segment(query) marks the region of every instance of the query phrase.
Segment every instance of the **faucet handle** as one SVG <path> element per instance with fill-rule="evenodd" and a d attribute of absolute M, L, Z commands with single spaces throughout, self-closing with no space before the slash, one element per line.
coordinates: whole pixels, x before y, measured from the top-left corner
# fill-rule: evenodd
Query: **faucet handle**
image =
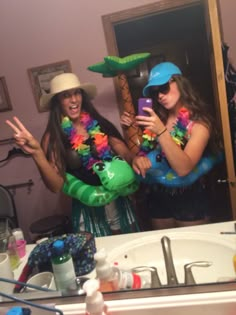
<path fill-rule="evenodd" d="M 152 266 L 139 266 L 131 269 L 135 273 L 139 273 L 145 271 L 149 271 L 151 275 L 151 288 L 157 288 L 162 286 L 158 273 L 157 268 Z"/>
<path fill-rule="evenodd" d="M 185 280 L 184 281 L 185 285 L 196 284 L 195 280 L 192 273 L 192 267 L 208 267 L 212 265 L 212 262 L 206 261 L 198 261 L 190 263 L 184 265 Z"/>

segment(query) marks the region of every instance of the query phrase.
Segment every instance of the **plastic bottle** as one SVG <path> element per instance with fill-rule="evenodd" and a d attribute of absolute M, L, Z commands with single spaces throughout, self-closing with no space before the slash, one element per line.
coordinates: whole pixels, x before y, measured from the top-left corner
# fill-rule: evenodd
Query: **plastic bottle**
<path fill-rule="evenodd" d="M 15 236 L 12 234 L 10 234 L 8 238 L 8 247 L 7 252 L 9 256 L 11 267 L 12 270 L 14 270 L 19 266 L 20 262 L 20 258 L 17 251 L 17 246 Z"/>
<path fill-rule="evenodd" d="M 62 293 L 66 293 L 70 290 L 75 290 L 77 286 L 76 285 L 76 275 L 75 273 L 73 261 L 71 255 L 65 250 L 64 241 L 62 240 L 56 240 L 53 244 L 52 257 L 51 261 L 56 285 L 58 291 L 59 289 Z"/>
<path fill-rule="evenodd" d="M 0 220 L 0 252 L 4 253 L 6 252 L 9 256 L 11 268 L 13 270 L 17 268 L 19 266 L 20 262 L 20 258 L 17 251 L 16 239 L 15 238 L 10 227 L 9 226 L 9 221 L 6 219 L 2 219 L 4 220 Z"/>
<path fill-rule="evenodd" d="M 83 289 L 86 294 L 85 302 L 86 306 L 86 314 L 93 315 L 105 315 L 106 313 L 103 296 L 101 292 L 98 291 L 100 286 L 99 280 L 95 279 L 89 279 L 84 283 L 83 288 Z"/>
<path fill-rule="evenodd" d="M 19 240 L 24 240 L 24 235 L 22 229 L 18 228 L 16 228 L 12 230 L 12 233 L 15 237 L 16 241 Z"/>
<path fill-rule="evenodd" d="M 97 277 L 100 281 L 100 290 L 103 292 L 114 291 L 122 289 L 132 289 L 151 288 L 151 275 L 143 272 L 141 273 L 135 273 L 130 270 L 122 270 L 116 266 L 112 266 L 107 260 L 107 254 L 105 250 L 106 249 L 102 249 L 96 253 L 95 252 L 94 258 L 96 261 L 96 273 Z"/>
<path fill-rule="evenodd" d="M 118 282 L 119 289 L 136 289 L 147 288 L 151 288 L 151 276 L 143 273 L 135 273 L 129 270 L 127 271 L 121 271 L 120 275 L 119 284 Z"/>
<path fill-rule="evenodd" d="M 101 249 L 101 250 L 95 253 L 94 258 L 96 262 L 96 275 L 100 282 L 100 290 L 103 292 L 113 291 L 118 290 L 118 286 L 119 278 L 118 268 L 114 267 L 108 262 L 107 261 L 107 254 L 105 250 L 106 249 Z"/>

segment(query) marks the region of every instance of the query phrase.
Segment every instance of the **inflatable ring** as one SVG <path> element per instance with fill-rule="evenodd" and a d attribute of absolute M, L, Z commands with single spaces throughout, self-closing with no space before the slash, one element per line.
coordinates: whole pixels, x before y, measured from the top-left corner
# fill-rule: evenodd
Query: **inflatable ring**
<path fill-rule="evenodd" d="M 196 181 L 202 176 L 208 173 L 214 166 L 218 164 L 224 160 L 224 154 L 221 152 L 216 155 L 207 155 L 203 156 L 199 162 L 189 174 L 185 176 L 180 176 L 172 169 L 170 167 L 165 157 L 161 156 L 160 150 L 155 150 L 148 153 L 147 156 L 150 160 L 153 166 L 147 171 L 145 178 L 138 176 L 138 180 L 146 183 L 147 184 L 153 184 L 157 183 L 165 186 L 172 187 L 181 187 L 188 186 L 192 184 Z"/>
<path fill-rule="evenodd" d="M 119 196 L 117 192 L 113 191 L 111 192 L 105 189 L 102 185 L 100 186 L 95 186 L 89 185 L 80 180 L 74 176 L 68 173 L 66 175 L 66 181 L 64 184 L 63 188 L 63 192 L 71 197 L 72 197 L 79 200 L 86 205 L 91 206 L 103 206 L 109 203 L 113 200 L 117 198 Z"/>
<path fill-rule="evenodd" d="M 63 192 L 71 197 L 79 200 L 83 203 L 89 206 L 93 206 L 97 207 L 106 205 L 120 196 L 125 196 L 129 195 L 133 193 L 138 189 L 139 185 L 133 170 L 128 163 L 121 158 L 116 156 L 110 161 L 104 161 L 98 162 L 93 165 L 93 170 L 99 177 L 102 184 L 103 185 L 95 186 L 87 184 L 80 180 L 76 177 L 66 172 L 66 180 L 63 186 Z"/>

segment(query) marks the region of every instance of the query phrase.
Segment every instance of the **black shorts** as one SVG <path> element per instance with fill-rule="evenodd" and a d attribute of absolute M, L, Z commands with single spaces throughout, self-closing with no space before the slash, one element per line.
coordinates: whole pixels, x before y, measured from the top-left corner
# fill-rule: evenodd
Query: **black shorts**
<path fill-rule="evenodd" d="M 173 218 L 180 221 L 193 221 L 205 219 L 210 216 L 210 207 L 206 187 L 199 182 L 197 182 L 192 185 L 187 187 L 181 188 L 171 188 L 160 185 L 154 185 L 149 188 L 148 196 L 148 207 L 151 218 L 158 219 L 164 219 Z"/>

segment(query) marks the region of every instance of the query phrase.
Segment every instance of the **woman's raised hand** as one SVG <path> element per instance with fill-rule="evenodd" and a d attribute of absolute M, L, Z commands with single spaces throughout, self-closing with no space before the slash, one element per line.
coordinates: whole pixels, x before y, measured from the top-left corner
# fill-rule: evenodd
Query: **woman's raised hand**
<path fill-rule="evenodd" d="M 152 164 L 148 157 L 144 156 L 135 156 L 132 162 L 132 166 L 134 171 L 139 175 L 141 175 L 144 179 L 146 174 L 146 173 L 152 166 Z"/>
<path fill-rule="evenodd" d="M 134 116 L 131 114 L 125 111 L 124 111 L 121 116 L 120 119 L 120 123 L 123 128 L 128 128 L 132 125 L 133 125 L 135 121 L 134 120 Z"/>
<path fill-rule="evenodd" d="M 41 150 L 41 148 L 40 144 L 25 127 L 17 117 L 13 117 L 14 122 L 9 121 L 11 120 L 6 120 L 6 124 L 12 129 L 14 133 L 13 136 L 17 145 L 25 152 L 29 154 L 34 154 L 37 150 Z"/>
<path fill-rule="evenodd" d="M 146 129 L 147 129 L 156 134 L 158 134 L 162 131 L 165 126 L 164 125 L 160 119 L 153 110 L 153 109 L 146 107 L 143 109 L 150 115 L 148 116 L 139 116 L 139 115 L 135 117 L 135 123 L 136 125 L 144 127 Z"/>

